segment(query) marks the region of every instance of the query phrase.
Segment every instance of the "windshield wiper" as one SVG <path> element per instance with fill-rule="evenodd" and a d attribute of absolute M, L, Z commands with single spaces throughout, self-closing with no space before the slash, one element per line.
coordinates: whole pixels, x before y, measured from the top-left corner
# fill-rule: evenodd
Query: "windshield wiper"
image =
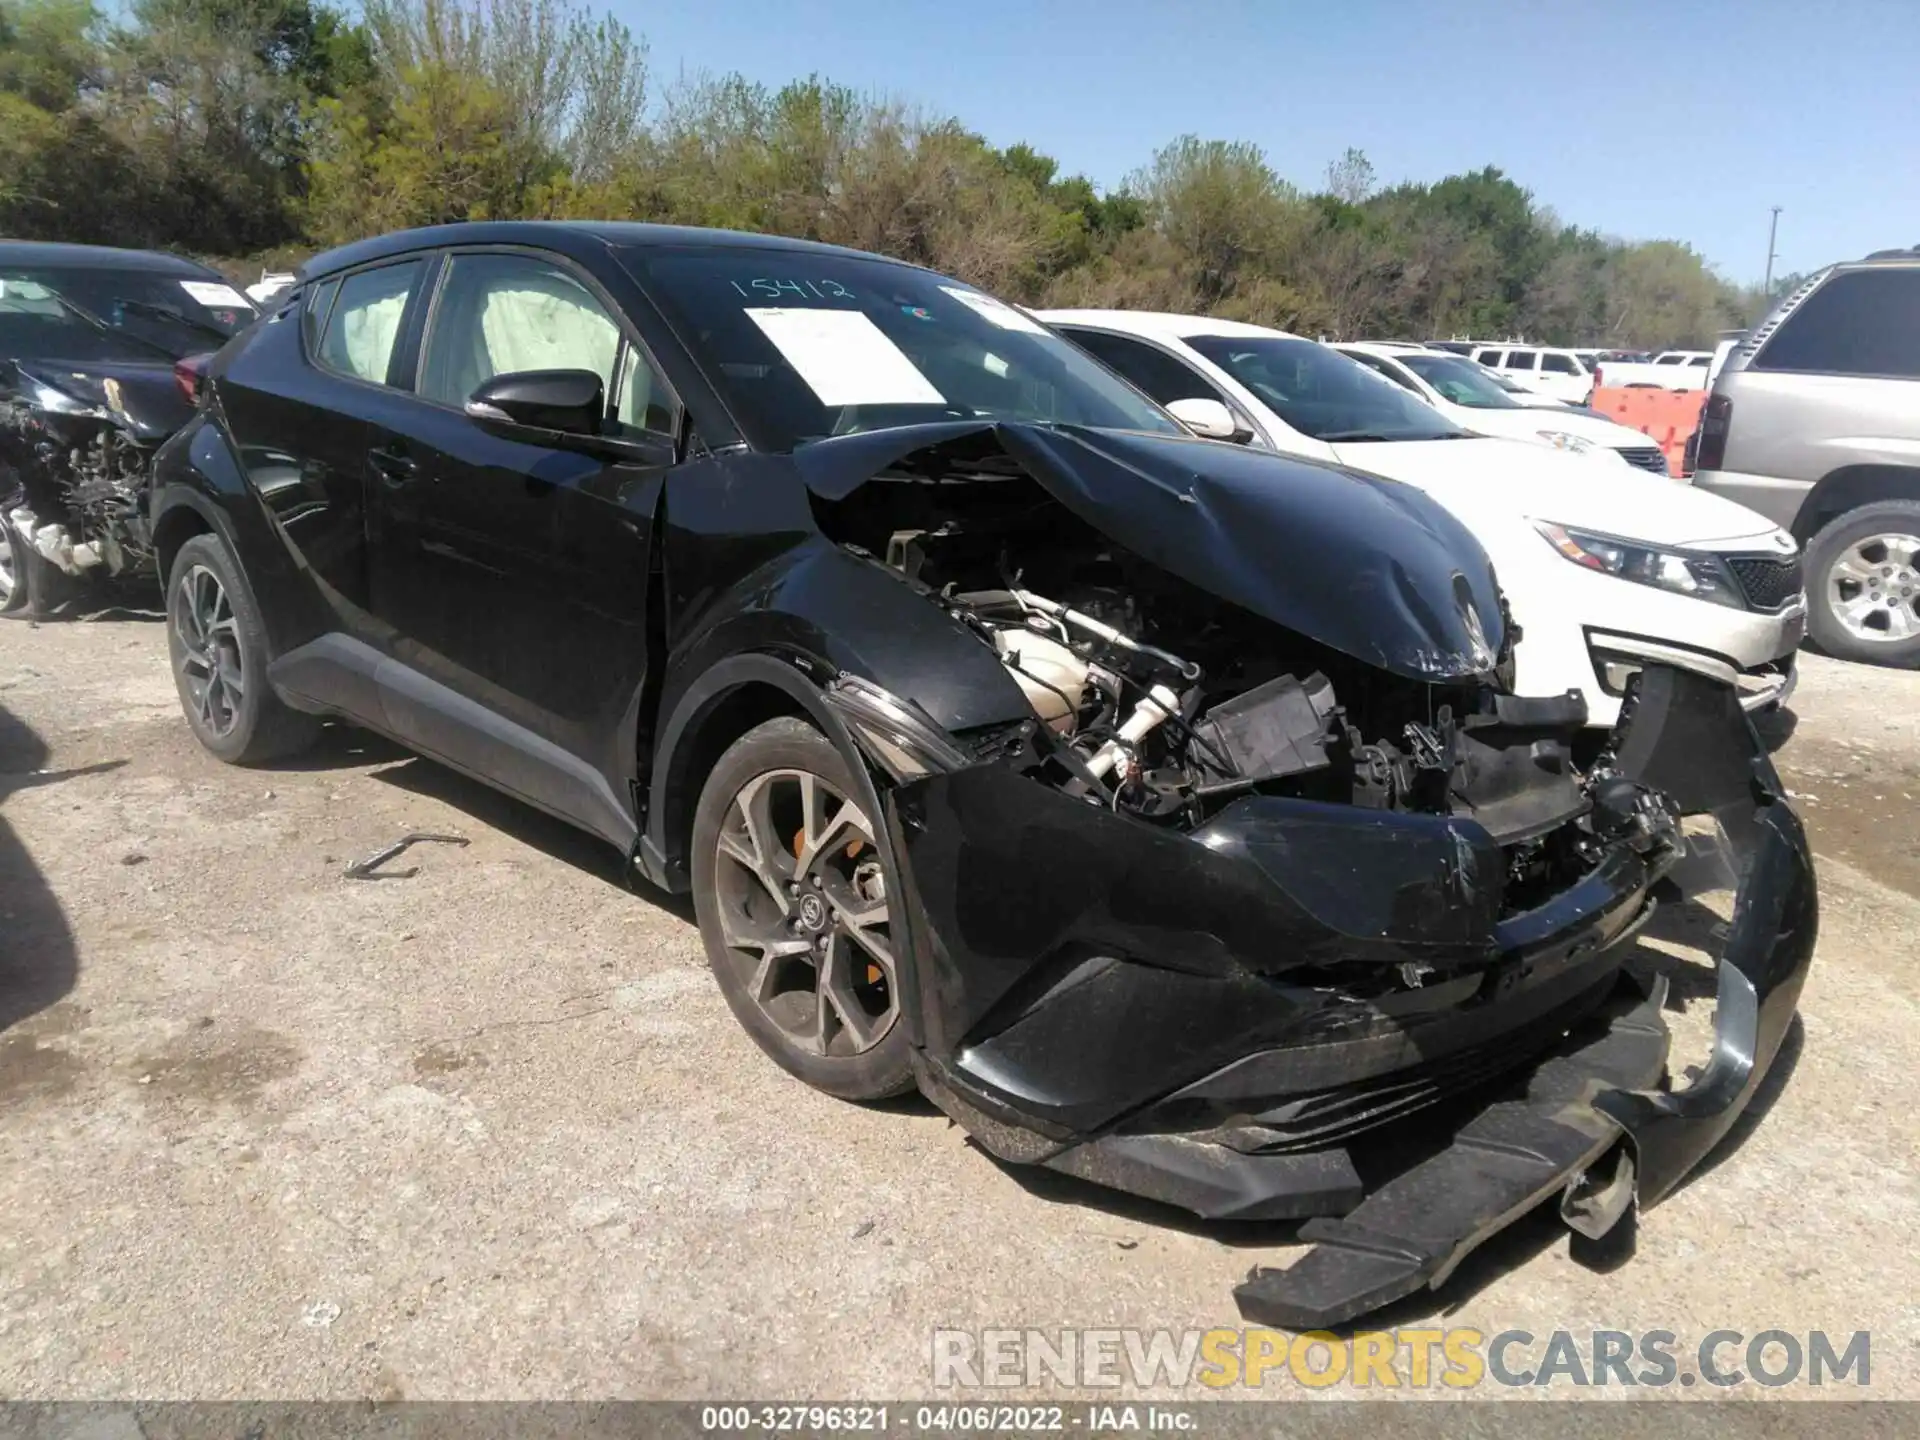
<path fill-rule="evenodd" d="M 150 314 L 185 326 L 215 338 L 223 344 L 232 337 L 227 331 L 211 322 L 200 320 L 172 307 L 146 301 L 116 297 L 115 304 L 124 309 Z"/>
<path fill-rule="evenodd" d="M 1474 438 L 1473 432 L 1455 429 L 1435 433 L 1389 434 L 1362 430 L 1340 431 L 1320 434 L 1316 438 L 1328 443 L 1359 442 L 1407 442 Z"/>

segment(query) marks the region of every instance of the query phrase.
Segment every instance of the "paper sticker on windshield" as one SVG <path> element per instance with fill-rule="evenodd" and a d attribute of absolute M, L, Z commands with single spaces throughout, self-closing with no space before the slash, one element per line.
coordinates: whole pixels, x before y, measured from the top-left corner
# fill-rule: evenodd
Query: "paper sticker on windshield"
<path fill-rule="evenodd" d="M 1037 334 L 1047 334 L 1044 327 L 1020 310 L 984 293 L 955 286 L 941 286 L 942 290 L 1000 328 Z"/>
<path fill-rule="evenodd" d="M 188 280 L 178 281 L 185 293 L 206 308 L 251 309 L 250 302 L 236 290 L 224 283 Z"/>
<path fill-rule="evenodd" d="M 862 310 L 751 308 L 744 311 L 783 355 L 824 405 L 946 404 L 945 398 Z"/>

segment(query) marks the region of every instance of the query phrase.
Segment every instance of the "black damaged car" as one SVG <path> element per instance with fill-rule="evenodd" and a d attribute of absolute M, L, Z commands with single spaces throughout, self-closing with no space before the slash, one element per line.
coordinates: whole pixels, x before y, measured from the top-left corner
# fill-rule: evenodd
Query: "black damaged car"
<path fill-rule="evenodd" d="M 257 316 L 252 304 L 217 272 L 187 259 L 156 252 L 34 242 L 0 242 L 0 613 L 43 615 L 91 580 L 152 575 L 146 487 L 153 452 L 192 415 L 201 362 Z"/>
<path fill-rule="evenodd" d="M 171 655 L 188 724 L 213 754 L 243 764 L 291 753 L 331 714 L 370 727 L 603 837 L 652 885 L 691 893 L 715 977 L 740 1022 L 779 1065 L 832 1094 L 867 1100 L 919 1087 L 991 1152 L 1228 1220 L 1303 1217 L 1316 1248 L 1288 1270 L 1257 1270 L 1235 1293 L 1248 1318 L 1302 1328 L 1341 1321 L 1444 1278 L 1476 1243 L 1545 1201 L 1591 1236 L 1666 1193 L 1729 1128 L 1776 1055 L 1811 959 L 1817 904 L 1803 833 L 1733 692 L 1695 672 L 1649 667 L 1598 761 L 1576 763 L 1579 697 L 1515 696 L 1506 682 L 1522 632 L 1474 538 L 1418 491 L 1383 479 L 1195 438 L 1117 377 L 1013 307 L 921 268 L 804 242 L 627 224 L 481 224 L 394 234 L 319 256 L 257 328 L 214 360 L 209 404 L 158 456 L 151 526 L 167 582 Z M 1702 1074 L 1670 1082 L 1661 982 L 1624 960 L 1699 831 L 1742 878 L 1718 973 L 1717 1050 Z"/>

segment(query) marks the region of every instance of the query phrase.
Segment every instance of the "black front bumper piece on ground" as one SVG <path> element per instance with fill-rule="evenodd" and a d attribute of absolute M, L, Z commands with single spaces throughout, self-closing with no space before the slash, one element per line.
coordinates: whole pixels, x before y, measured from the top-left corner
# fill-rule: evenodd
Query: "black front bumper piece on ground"
<path fill-rule="evenodd" d="M 1396 1177 L 1343 1217 L 1310 1221 L 1300 1233 L 1316 1247 L 1286 1270 L 1258 1269 L 1234 1292 L 1244 1318 L 1296 1330 L 1343 1323 L 1426 1286 L 1438 1286 L 1482 1241 L 1556 1195 L 1569 1226 L 1593 1238 L 1605 1234 L 1632 1208 L 1663 1199 L 1730 1129 L 1767 1073 L 1792 1021 L 1818 933 L 1816 888 L 1804 833 L 1755 734 L 1739 715 L 1734 693 L 1682 672 L 1649 671 L 1618 745 L 1623 768 L 1645 783 L 1663 785 L 1689 813 L 1713 813 L 1740 884 L 1732 922 L 1718 968 L 1713 1055 L 1704 1071 L 1682 1090 L 1663 1089 L 1668 1045 L 1662 979 L 1639 1004 L 1617 1004 L 1601 1034 L 1546 1061 L 1528 1077 L 1523 1095 L 1493 1104 L 1469 1121 L 1445 1150 Z"/>
<path fill-rule="evenodd" d="M 1692 1084 L 1666 1089 L 1665 983 L 1638 982 L 1623 967 L 1625 942 L 1650 915 L 1649 895 L 1677 860 L 1677 836 L 1658 828 L 1614 847 L 1587 878 L 1532 910 L 1501 915 L 1502 852 L 1474 822 L 1249 796 L 1192 835 L 1163 832 L 1103 813 L 990 763 L 932 774 L 895 789 L 889 808 L 916 971 L 922 1087 L 988 1151 L 1010 1162 L 1039 1164 L 1218 1219 L 1310 1218 L 1300 1234 L 1315 1247 L 1288 1269 L 1257 1269 L 1235 1294 L 1246 1319 L 1303 1330 L 1339 1324 L 1445 1279 L 1484 1240 L 1555 1196 L 1567 1224 L 1594 1238 L 1669 1192 L 1732 1126 L 1768 1070 L 1790 1024 L 1814 947 L 1818 905 L 1804 833 L 1733 690 L 1687 671 L 1648 667 L 1611 742 L 1614 768 L 1688 815 L 1712 815 L 1739 888 L 1718 974 L 1714 1056 Z"/>

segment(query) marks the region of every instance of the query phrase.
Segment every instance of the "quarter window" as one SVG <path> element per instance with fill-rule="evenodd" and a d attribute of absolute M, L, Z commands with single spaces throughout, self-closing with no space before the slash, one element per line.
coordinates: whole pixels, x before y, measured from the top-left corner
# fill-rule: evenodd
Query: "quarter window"
<path fill-rule="evenodd" d="M 428 399 L 461 406 L 481 384 L 502 373 L 579 368 L 599 375 L 609 399 L 609 417 L 626 429 L 670 434 L 674 426 L 668 388 L 646 356 L 627 342 L 620 328 L 596 296 L 568 271 L 550 262 L 526 256 L 477 254 L 451 257 L 426 346 L 420 392 Z"/>
<path fill-rule="evenodd" d="M 1900 269 L 1850 271 L 1833 277 L 1791 313 L 1757 356 L 1754 367 L 1763 370 L 1820 372 L 1875 376 L 1920 377 L 1920 269 Z"/>
<path fill-rule="evenodd" d="M 337 279 L 330 279 L 315 286 L 307 293 L 301 314 L 302 333 L 309 354 L 317 351 L 321 334 L 340 283 Z"/>
<path fill-rule="evenodd" d="M 424 262 L 416 260 L 348 275 L 342 282 L 317 355 L 321 364 L 347 375 L 376 383 L 387 383 L 390 364 L 408 302 L 424 271 Z"/>

